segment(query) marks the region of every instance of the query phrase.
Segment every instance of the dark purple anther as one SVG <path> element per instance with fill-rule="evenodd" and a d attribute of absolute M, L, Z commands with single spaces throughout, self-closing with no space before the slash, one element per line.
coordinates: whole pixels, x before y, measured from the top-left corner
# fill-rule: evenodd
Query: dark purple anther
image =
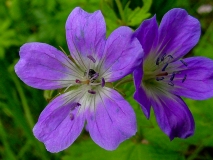
<path fill-rule="evenodd" d="M 186 79 L 187 75 L 185 73 L 183 80 L 182 78 L 182 84 Z"/>
<path fill-rule="evenodd" d="M 156 77 L 156 80 L 159 81 L 163 80 L 165 78 L 163 77 Z"/>
<path fill-rule="evenodd" d="M 96 62 L 95 58 L 91 55 L 86 56 L 94 63 Z"/>
<path fill-rule="evenodd" d="M 168 84 L 168 85 L 173 86 L 175 86 L 173 85 L 175 84 L 170 81 Z"/>
<path fill-rule="evenodd" d="M 80 103 L 76 103 L 77 107 L 81 106 L 81 104 Z"/>
<path fill-rule="evenodd" d="M 76 79 L 75 82 L 79 84 L 82 82 L 78 79 Z"/>
<path fill-rule="evenodd" d="M 156 61 L 156 65 L 159 65 L 160 60 L 159 56 Z"/>
<path fill-rule="evenodd" d="M 166 55 L 165 53 L 161 58 L 161 62 L 162 60 L 163 62 Z"/>
<path fill-rule="evenodd" d="M 166 67 L 167 69 L 168 63 L 166 63 L 162 70 L 163 71 L 165 71 Z"/>
<path fill-rule="evenodd" d="M 171 75 L 170 81 L 174 81 L 173 80 L 175 76 L 175 73 L 172 73 L 172 77 Z"/>
<path fill-rule="evenodd" d="M 171 55 L 166 56 L 169 57 L 171 59 L 173 59 L 173 56 Z"/>
<path fill-rule="evenodd" d="M 102 78 L 101 86 L 104 87 L 105 85 L 105 80 L 106 79 Z"/>
<path fill-rule="evenodd" d="M 92 94 L 96 94 L 96 92 L 92 90 L 88 90 L 88 93 Z"/>
<path fill-rule="evenodd" d="M 187 63 L 182 60 L 179 60 L 186 66 L 188 66 Z"/>

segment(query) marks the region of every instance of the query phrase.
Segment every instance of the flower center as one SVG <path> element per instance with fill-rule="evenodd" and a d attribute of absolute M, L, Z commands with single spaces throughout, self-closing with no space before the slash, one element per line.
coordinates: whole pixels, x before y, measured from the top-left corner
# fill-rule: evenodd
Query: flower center
<path fill-rule="evenodd" d="M 103 77 L 101 78 L 100 79 L 99 73 L 96 72 L 95 69 L 91 68 L 91 62 L 94 63 L 96 63 L 96 61 L 94 57 L 90 55 L 88 55 L 87 58 L 89 59 L 89 63 L 87 68 L 88 68 L 86 72 L 85 70 L 83 77 L 80 79 L 76 79 L 76 84 L 81 85 L 85 85 L 90 86 L 90 90 L 89 88 L 88 93 L 92 94 L 96 94 L 95 87 L 96 89 L 96 87 L 101 85 L 103 88 L 105 84 L 105 81 Z"/>
<path fill-rule="evenodd" d="M 150 64 L 151 58 L 146 61 L 145 59 L 145 61 L 143 69 L 144 69 L 143 84 L 148 87 L 154 87 L 162 86 L 162 84 L 163 83 L 169 85 L 170 86 L 174 86 L 174 80 L 175 78 L 180 79 L 183 84 L 187 77 L 187 75 L 182 73 L 180 72 L 182 71 L 176 71 L 177 67 L 173 67 L 175 66 L 170 63 L 172 63 L 174 58 L 173 57 L 172 55 L 168 55 L 164 54 L 164 55 L 157 58 L 155 62 L 155 65 L 153 65 L 153 58 L 151 63 Z M 186 67 L 187 67 L 187 63 L 182 60 L 180 60 L 181 63 Z M 158 83 L 161 82 L 163 82 L 162 83 Z"/>

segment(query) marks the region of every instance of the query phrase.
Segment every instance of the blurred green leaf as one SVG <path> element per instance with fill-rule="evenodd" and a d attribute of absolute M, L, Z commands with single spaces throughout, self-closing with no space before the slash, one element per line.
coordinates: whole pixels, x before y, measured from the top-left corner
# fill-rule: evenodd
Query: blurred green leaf
<path fill-rule="evenodd" d="M 89 140 L 85 140 L 79 143 L 77 143 L 71 146 L 67 151 L 67 155 L 63 157 L 62 156 L 62 160 L 71 160 L 69 159 L 81 160 L 92 159 L 97 160 L 116 160 L 120 159 L 125 160 L 145 160 L 143 159 L 150 160 L 166 160 L 170 159 L 177 160 L 183 160 L 184 156 L 177 152 L 170 151 L 166 150 L 164 150 L 156 146 L 149 144 L 133 143 L 132 141 L 128 140 L 122 143 L 116 150 L 112 151 L 108 151 L 103 149 L 96 144 L 90 139 Z"/>
<path fill-rule="evenodd" d="M 129 4 L 128 2 L 124 9 L 124 12 L 127 18 L 127 25 L 130 26 L 136 26 L 142 23 L 142 21 L 149 17 L 151 14 L 149 12 L 150 6 L 151 8 L 152 0 L 143 0 L 144 3 L 143 7 L 137 7 L 133 10 L 132 11 L 129 7 L 130 2 Z"/>
<path fill-rule="evenodd" d="M 118 27 L 119 27 L 119 25 L 117 21 L 117 17 L 115 13 L 111 7 L 109 5 L 106 0 L 101 0 L 100 7 L 105 19 L 107 27 L 107 36 L 114 30 Z"/>
<path fill-rule="evenodd" d="M 205 56 L 209 58 L 213 59 L 213 53 L 212 55 L 213 47 L 213 21 L 210 22 L 212 23 L 210 23 L 208 28 L 207 29 L 207 30 L 203 36 L 201 38 L 198 44 L 194 49 L 194 54 L 197 56 Z"/>

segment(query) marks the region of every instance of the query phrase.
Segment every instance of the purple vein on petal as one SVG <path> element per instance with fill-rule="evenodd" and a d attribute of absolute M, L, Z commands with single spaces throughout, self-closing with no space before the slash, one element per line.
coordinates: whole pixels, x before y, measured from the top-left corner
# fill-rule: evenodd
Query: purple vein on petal
<path fill-rule="evenodd" d="M 101 69 L 103 64 L 106 59 L 107 53 L 107 51 L 113 43 L 115 41 L 119 38 L 117 36 L 117 38 L 113 40 L 113 41 L 110 45 L 106 50 L 106 53 L 104 53 L 104 57 L 100 60 L 98 66 L 99 64 L 99 70 L 98 68 L 99 73 Z M 103 73 L 100 74 L 103 75 Z"/>
<path fill-rule="evenodd" d="M 107 97 L 115 103 L 113 104 L 116 104 L 121 111 L 125 114 L 125 113 L 115 100 L 114 100 L 109 96 L 108 95 L 106 92 L 106 91 L 109 92 L 111 92 L 106 89 L 101 91 L 106 97 Z"/>
<path fill-rule="evenodd" d="M 102 74 L 103 76 L 105 74 L 106 76 L 105 72 L 106 73 L 107 72 L 107 75 L 108 73 L 107 71 L 109 70 L 109 69 L 113 67 L 113 66 L 117 61 L 119 58 L 124 56 L 126 56 L 122 54 L 127 50 L 131 49 L 133 47 L 129 47 L 131 48 L 128 48 L 122 51 L 121 55 L 119 55 L 119 56 L 107 69 L 106 68 Z M 127 67 L 128 67 L 128 65 L 124 66 Z M 109 54 L 108 56 L 110 56 Z M 127 54 L 128 54 L 128 53 L 127 52 Z M 107 58 L 106 57 L 106 59 L 107 59 Z M 131 62 L 130 61 L 130 63 L 131 63 Z"/>
<path fill-rule="evenodd" d="M 44 52 L 41 52 L 48 56 L 48 57 L 50 57 L 54 59 L 60 63 L 64 66 L 75 72 L 78 74 L 78 72 L 75 70 L 76 68 L 74 67 L 74 65 L 68 60 L 67 57 L 64 57 L 64 56 L 60 56 L 63 57 L 67 62 L 73 66 L 73 68 L 68 66 L 67 65 L 60 61 L 56 58 L 54 56 L 51 56 L 48 54 Z M 75 68 L 75 69 L 74 68 Z"/>
<path fill-rule="evenodd" d="M 81 54 L 79 53 L 79 50 L 77 48 L 74 40 L 73 40 L 73 35 L 72 35 L 72 39 L 74 46 L 76 50 L 79 58 L 79 59 L 78 58 L 76 58 L 75 54 L 72 54 L 75 57 L 75 60 L 77 60 L 79 62 L 79 64 L 81 64 L 81 62 L 82 62 L 82 65 L 85 67 L 85 70 L 87 67 L 85 66 L 84 61 L 82 60 Z M 80 61 L 79 60 L 80 59 Z M 80 61 L 82 61 L 80 62 Z"/>

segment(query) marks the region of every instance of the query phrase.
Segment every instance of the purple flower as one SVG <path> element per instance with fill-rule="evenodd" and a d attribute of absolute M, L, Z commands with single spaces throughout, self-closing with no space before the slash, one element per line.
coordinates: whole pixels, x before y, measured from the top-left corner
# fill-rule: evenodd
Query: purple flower
<path fill-rule="evenodd" d="M 134 97 L 140 105 L 146 117 L 150 118 L 150 109 L 152 105 L 158 123 L 161 129 L 169 136 L 171 140 L 175 137 L 186 138 L 194 133 L 194 120 L 187 106 L 179 96 L 183 96 L 197 100 L 201 100 L 209 98 L 213 96 L 213 61 L 207 58 L 201 57 L 195 57 L 180 59 L 189 52 L 197 43 L 199 39 L 201 30 L 199 21 L 191 16 L 183 9 L 172 9 L 164 15 L 159 28 L 155 16 L 150 19 L 143 22 L 139 28 L 135 31 L 135 35 L 139 40 L 144 50 L 143 64 L 134 71 L 134 79 L 136 90 Z"/>
<path fill-rule="evenodd" d="M 47 44 L 34 42 L 25 44 L 20 48 L 20 59 L 15 68 L 16 73 L 20 79 L 30 86 L 40 89 L 49 90 L 61 88 L 65 88 L 61 95 L 51 101 L 43 111 L 40 116 L 37 123 L 33 129 L 34 134 L 37 139 L 44 143 L 48 151 L 53 152 L 58 152 L 65 149 L 71 145 L 80 134 L 86 122 L 86 127 L 92 138 L 98 145 L 108 150 L 114 150 L 123 141 L 129 138 L 135 134 L 137 129 L 136 124 L 136 120 L 134 112 L 131 107 L 118 92 L 106 86 L 108 82 L 112 82 L 120 79 L 133 71 L 141 63 L 143 52 L 140 44 L 137 39 L 132 37 L 133 31 L 127 27 L 121 27 L 117 29 L 111 34 L 107 40 L 105 39 L 106 27 L 104 19 L 100 11 L 97 11 L 91 14 L 84 11 L 80 8 L 75 8 L 68 17 L 66 24 L 66 37 L 70 53 L 74 60 L 70 60 L 65 54 L 53 47 Z"/>

